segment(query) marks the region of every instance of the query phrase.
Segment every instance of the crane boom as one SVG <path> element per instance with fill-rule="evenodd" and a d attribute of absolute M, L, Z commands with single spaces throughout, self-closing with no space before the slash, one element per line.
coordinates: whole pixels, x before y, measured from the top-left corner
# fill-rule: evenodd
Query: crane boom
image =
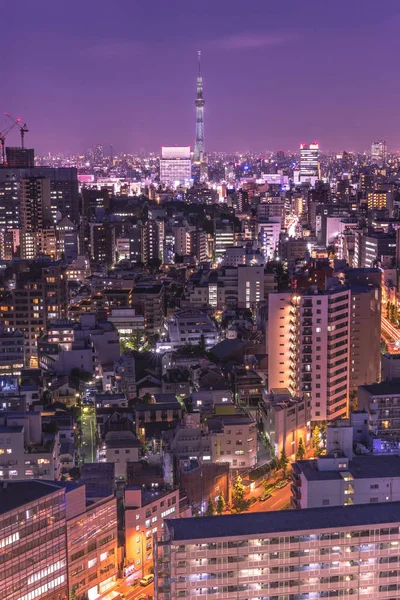
<path fill-rule="evenodd" d="M 5 114 L 14 124 L 18 126 L 20 130 L 21 140 L 21 148 L 24 149 L 24 139 L 25 133 L 29 132 L 29 129 L 27 128 L 27 124 L 25 123 L 21 126 L 22 120 L 21 118 L 16 119 L 6 112 Z"/>
<path fill-rule="evenodd" d="M 6 137 L 11 130 L 18 124 L 17 122 L 13 122 L 13 123 L 1 131 L 0 132 L 0 141 L 1 151 L 2 161 L 3 167 L 6 163 L 5 150 L 5 141 Z"/>

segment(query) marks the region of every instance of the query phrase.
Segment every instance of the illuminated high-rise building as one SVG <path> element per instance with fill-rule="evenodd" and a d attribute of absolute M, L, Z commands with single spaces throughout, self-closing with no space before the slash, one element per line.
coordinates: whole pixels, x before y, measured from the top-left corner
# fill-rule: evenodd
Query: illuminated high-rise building
<path fill-rule="evenodd" d="M 373 160 L 377 162 L 382 164 L 385 163 L 386 159 L 387 151 L 387 144 L 385 140 L 380 140 L 372 143 L 371 148 L 371 155 Z"/>
<path fill-rule="evenodd" d="M 188 185 L 191 178 L 191 168 L 190 147 L 162 147 L 162 153 L 160 161 L 160 183 L 170 186 Z"/>
<path fill-rule="evenodd" d="M 300 179 L 304 181 L 311 178 L 315 179 L 319 179 L 319 143 L 314 143 L 306 144 L 302 143 L 300 146 Z"/>
<path fill-rule="evenodd" d="M 93 154 L 94 158 L 94 165 L 97 166 L 101 166 L 103 162 L 104 158 L 104 148 L 102 144 L 97 144 L 97 145 L 94 150 Z"/>
<path fill-rule="evenodd" d="M 197 93 L 195 102 L 196 108 L 196 134 L 194 152 L 194 157 L 193 155 L 194 162 L 201 162 L 205 150 L 204 141 L 204 109 L 205 101 L 203 95 L 203 83 L 200 64 L 201 58 L 201 50 L 198 53 L 198 66 L 197 89 Z"/>

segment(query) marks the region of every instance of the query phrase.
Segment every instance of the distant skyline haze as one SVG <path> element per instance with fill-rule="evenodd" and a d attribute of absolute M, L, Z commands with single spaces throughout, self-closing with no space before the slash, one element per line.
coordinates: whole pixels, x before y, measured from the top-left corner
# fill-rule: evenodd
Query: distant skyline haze
<path fill-rule="evenodd" d="M 102 142 L 107 154 L 111 143 L 115 152 L 160 151 L 162 145 L 193 145 L 195 134 L 195 105 L 197 66 L 197 51 L 201 49 L 205 104 L 205 151 L 262 151 L 282 149 L 298 149 L 300 142 L 318 141 L 322 150 L 367 150 L 375 139 L 387 139 L 389 151 L 400 150 L 400 81 L 398 77 L 398 31 L 400 23 L 400 3 L 396 0 L 338 0 L 331 2 L 316 0 L 241 0 L 204 0 L 199 4 L 182 0 L 143 2 L 132 0 L 68 2 L 1 0 L 3 59 L 0 67 L 1 83 L 0 110 L 21 117 L 29 127 L 25 145 L 36 148 L 37 155 L 52 152 L 77 153 Z M 19 145 L 18 130 L 7 138 L 7 145 Z"/>

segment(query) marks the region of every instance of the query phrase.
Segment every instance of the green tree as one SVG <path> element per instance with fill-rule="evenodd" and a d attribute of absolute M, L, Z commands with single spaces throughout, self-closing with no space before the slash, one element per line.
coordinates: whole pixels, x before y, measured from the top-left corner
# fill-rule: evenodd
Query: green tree
<path fill-rule="evenodd" d="M 381 354 L 384 354 L 388 352 L 388 346 L 385 340 L 383 338 L 381 341 L 380 351 L 381 349 Z"/>
<path fill-rule="evenodd" d="M 209 498 L 207 506 L 205 513 L 205 516 L 213 516 L 215 512 L 214 504 L 213 503 L 211 499 L 212 498 Z"/>
<path fill-rule="evenodd" d="M 143 343 L 143 332 L 136 329 L 130 335 L 126 336 L 120 338 L 120 348 L 121 354 L 127 353 L 132 350 L 137 351 L 142 347 Z"/>
<path fill-rule="evenodd" d="M 300 438 L 299 441 L 297 450 L 296 455 L 296 459 L 301 460 L 302 460 L 305 458 L 305 454 L 306 452 L 304 443 L 303 438 Z"/>
<path fill-rule="evenodd" d="M 216 511 L 218 515 L 221 515 L 224 511 L 226 507 L 226 504 L 223 492 L 222 491 L 218 497 L 216 505 Z"/>
<path fill-rule="evenodd" d="M 289 460 L 286 453 L 285 447 L 283 446 L 280 457 L 279 458 L 279 468 L 283 470 L 283 475 L 286 479 L 287 472 L 287 469 L 290 461 Z"/>
<path fill-rule="evenodd" d="M 245 490 L 244 486 L 242 482 L 242 478 L 238 475 L 234 484 L 232 492 L 232 504 L 234 509 L 239 512 L 245 509 L 247 504 L 244 498 Z"/>
<path fill-rule="evenodd" d="M 350 405 L 350 411 L 354 411 L 358 410 L 358 397 L 357 390 L 351 390 L 349 395 Z"/>
<path fill-rule="evenodd" d="M 143 397 L 142 399 L 142 403 L 144 404 L 148 404 L 151 403 L 151 399 L 152 397 L 150 393 L 146 393 Z"/>
<path fill-rule="evenodd" d="M 316 424 L 312 432 L 312 445 L 314 452 L 314 456 L 317 457 L 321 455 L 321 449 L 320 445 L 321 439 L 321 431 L 318 425 Z"/>

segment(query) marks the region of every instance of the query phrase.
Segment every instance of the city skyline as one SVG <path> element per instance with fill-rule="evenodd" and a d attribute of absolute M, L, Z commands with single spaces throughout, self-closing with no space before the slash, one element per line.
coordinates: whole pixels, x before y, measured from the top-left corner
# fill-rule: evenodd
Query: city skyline
<path fill-rule="evenodd" d="M 196 83 L 196 52 L 202 49 L 202 68 L 207 98 L 207 150 L 262 152 L 266 149 L 297 148 L 300 141 L 318 140 L 322 149 L 363 151 L 376 139 L 387 139 L 390 150 L 400 149 L 400 135 L 395 132 L 400 85 L 393 79 L 396 58 L 395 47 L 400 10 L 395 0 L 384 0 L 377 15 L 372 1 L 323 5 L 313 0 L 301 5 L 288 0 L 279 4 L 251 2 L 244 13 L 242 3 L 221 1 L 217 5 L 209 3 L 201 9 L 176 0 L 167 5 L 157 2 L 151 16 L 145 7 L 122 1 L 110 13 L 109 8 L 89 1 L 83 7 L 72 1 L 69 12 L 44 0 L 39 10 L 20 1 L 2 8 L 6 28 L 4 42 L 12 57 L 2 65 L 4 85 L 1 109 L 20 116 L 28 123 L 27 145 L 36 148 L 38 153 L 64 151 L 71 153 L 103 141 L 105 147 L 113 144 L 116 151 L 154 151 L 164 145 L 194 145 L 193 123 L 195 116 L 193 101 Z M 380 107 L 378 90 L 384 90 L 384 111 Z M 118 25 L 117 34 L 110 33 L 110 20 Z M 17 134 L 10 135 L 10 143 L 16 143 Z"/>

